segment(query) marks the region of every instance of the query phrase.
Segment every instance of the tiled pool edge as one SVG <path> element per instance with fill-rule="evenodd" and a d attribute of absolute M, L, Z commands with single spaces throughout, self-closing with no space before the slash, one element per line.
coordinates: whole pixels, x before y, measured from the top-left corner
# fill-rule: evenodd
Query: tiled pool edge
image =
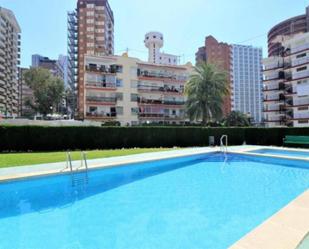
<path fill-rule="evenodd" d="M 306 191 L 286 206 L 264 222 L 252 231 L 250 232 L 229 248 L 232 249 L 294 249 L 299 245 L 309 231 L 309 190 Z"/>

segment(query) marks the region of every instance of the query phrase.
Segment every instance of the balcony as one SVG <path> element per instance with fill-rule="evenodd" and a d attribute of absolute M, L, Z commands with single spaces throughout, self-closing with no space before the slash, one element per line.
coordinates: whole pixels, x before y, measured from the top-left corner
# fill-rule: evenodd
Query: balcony
<path fill-rule="evenodd" d="M 138 77 L 144 78 L 147 79 L 165 80 L 176 81 L 185 82 L 187 79 L 187 77 L 173 74 L 171 73 L 153 72 L 145 71 L 138 69 L 137 73 Z"/>
<path fill-rule="evenodd" d="M 309 63 L 309 57 L 303 57 L 305 58 L 295 59 L 292 63 L 293 68 L 295 66 L 296 66 Z"/>
<path fill-rule="evenodd" d="M 185 119 L 185 116 L 183 115 L 176 115 L 160 113 L 140 113 L 139 116 L 139 118 L 144 119 L 152 119 L 169 120 L 181 120 Z"/>
<path fill-rule="evenodd" d="M 264 102 L 276 102 L 280 101 L 280 100 L 279 96 L 265 96 L 264 98 Z"/>
<path fill-rule="evenodd" d="M 293 73 L 293 75 L 292 79 L 294 80 L 304 78 L 309 77 L 309 71 L 308 70 L 301 72 Z"/>
<path fill-rule="evenodd" d="M 87 118 L 94 119 L 113 119 L 117 117 L 117 113 L 116 112 L 106 113 L 91 112 L 87 112 L 86 115 Z"/>
<path fill-rule="evenodd" d="M 112 105 L 116 104 L 117 100 L 117 98 L 115 97 L 105 97 L 91 96 L 87 96 L 86 99 L 87 102 L 104 103 L 108 104 L 112 104 Z"/>
<path fill-rule="evenodd" d="M 164 100 L 160 100 L 148 99 L 138 98 L 138 103 L 141 104 L 158 105 L 168 105 L 181 106 L 185 105 L 185 101 L 176 101 Z"/>
<path fill-rule="evenodd" d="M 274 63 L 266 65 L 265 66 L 263 71 L 267 71 L 283 67 L 283 64 L 279 62 L 275 63 Z"/>
<path fill-rule="evenodd" d="M 309 119 L 309 113 L 294 113 L 293 118 L 294 119 Z"/>
<path fill-rule="evenodd" d="M 98 66 L 94 64 L 92 66 L 91 64 L 86 66 L 86 71 L 91 72 L 101 73 L 110 74 L 116 74 L 116 73 L 121 71 L 120 68 L 122 67 L 114 65 L 113 65 L 109 67 L 102 65 L 103 66 Z"/>
<path fill-rule="evenodd" d="M 303 99 L 290 99 L 286 101 L 287 106 L 291 106 L 292 107 L 297 106 L 295 107 L 300 106 L 309 106 L 309 98 L 305 98 Z"/>
<path fill-rule="evenodd" d="M 291 54 L 298 53 L 298 52 L 303 51 L 309 49 L 309 44 L 303 44 L 305 45 L 296 46 L 298 47 L 293 47 L 290 51 Z"/>
<path fill-rule="evenodd" d="M 116 90 L 116 85 L 112 83 L 95 82 L 89 82 L 89 80 L 86 84 L 86 88 L 94 89 L 111 90 Z"/>
<path fill-rule="evenodd" d="M 280 107 L 278 106 L 266 106 L 265 108 L 264 106 L 263 112 L 279 112 L 280 111 Z"/>
<path fill-rule="evenodd" d="M 154 92 L 169 94 L 173 95 L 174 94 L 183 94 L 184 92 L 184 90 L 180 88 L 170 87 L 155 87 L 143 85 L 138 85 L 138 91 L 142 92 L 151 93 L 156 93 Z"/>

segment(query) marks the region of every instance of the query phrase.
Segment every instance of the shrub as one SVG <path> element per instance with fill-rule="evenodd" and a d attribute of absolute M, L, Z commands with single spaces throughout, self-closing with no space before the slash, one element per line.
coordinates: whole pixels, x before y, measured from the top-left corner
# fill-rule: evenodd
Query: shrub
<path fill-rule="evenodd" d="M 256 145 L 274 145 L 281 146 L 285 135 L 309 135 L 309 128 L 213 128 L 191 127 L 54 127 L 32 126 L 0 126 L 0 151 L 53 151 L 76 150 L 110 149 L 142 147 L 140 148 L 162 147 L 172 147 L 176 146 L 180 147 L 207 146 L 209 136 L 214 136 L 217 145 L 219 143 L 220 137 L 224 134 L 228 135 L 229 139 L 229 145 L 240 145 L 244 143 Z"/>

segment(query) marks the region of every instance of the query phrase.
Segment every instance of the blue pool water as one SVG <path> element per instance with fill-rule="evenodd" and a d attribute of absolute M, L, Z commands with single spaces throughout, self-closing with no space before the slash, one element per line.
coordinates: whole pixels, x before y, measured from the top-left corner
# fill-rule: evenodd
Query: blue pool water
<path fill-rule="evenodd" d="M 304 151 L 295 151 L 280 149 L 260 149 L 258 150 L 253 150 L 249 152 L 253 153 L 262 154 L 272 155 L 287 156 L 296 157 L 309 158 L 309 149 L 308 152 Z"/>
<path fill-rule="evenodd" d="M 226 158 L 219 154 L 210 154 L 124 166 L 89 172 L 88 184 L 81 184 L 77 187 L 72 187 L 71 176 L 67 175 L 48 177 L 0 184 L 0 248 L 19 249 L 115 249 L 184 249 L 219 249 L 227 248 L 251 230 L 309 188 L 309 166 L 304 162 L 235 155 L 231 154 Z"/>

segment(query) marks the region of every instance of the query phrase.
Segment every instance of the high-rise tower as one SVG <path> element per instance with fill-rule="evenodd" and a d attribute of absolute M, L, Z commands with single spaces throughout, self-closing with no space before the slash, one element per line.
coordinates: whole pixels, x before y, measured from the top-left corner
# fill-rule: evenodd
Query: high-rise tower
<path fill-rule="evenodd" d="M 0 115 L 3 114 L 10 117 L 18 115 L 18 68 L 20 57 L 20 36 L 21 30 L 13 12 L 10 10 L 0 7 Z"/>
<path fill-rule="evenodd" d="M 93 55 L 95 56 L 114 55 L 114 16 L 107 0 L 78 0 L 76 11 L 68 13 L 69 49 L 69 77 L 71 81 L 71 85 L 77 86 L 77 107 L 80 119 L 83 119 L 85 95 L 84 94 L 84 61 L 85 55 Z"/>

